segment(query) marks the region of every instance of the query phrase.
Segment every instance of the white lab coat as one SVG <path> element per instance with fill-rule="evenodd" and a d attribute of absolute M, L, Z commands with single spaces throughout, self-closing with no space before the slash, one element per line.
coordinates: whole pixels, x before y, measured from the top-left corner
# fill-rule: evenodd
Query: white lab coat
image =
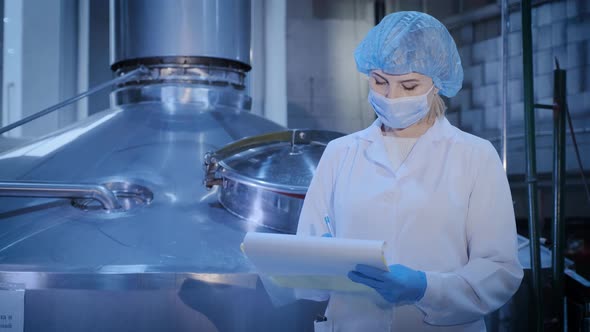
<path fill-rule="evenodd" d="M 483 316 L 506 303 L 519 287 L 523 274 L 522 268 L 517 258 L 517 242 L 514 213 L 507 179 L 495 149 L 488 141 L 461 131 L 449 123 L 445 118 L 441 118 L 418 140 L 407 158 L 397 171 L 392 170 L 383 141 L 379 119 L 366 129 L 337 139 L 329 143 L 320 161 L 306 196 L 300 217 L 297 234 L 320 236 L 328 231 L 323 221 L 326 214 L 331 218 L 336 237 L 379 240 L 386 240 L 386 258 L 389 264 L 402 264 L 427 273 L 427 287 L 424 297 L 414 305 L 385 306 L 379 297 L 369 298 L 337 293 L 331 294 L 326 314 L 328 321 L 316 324 L 316 331 L 485 331 Z M 307 298 L 321 300 L 321 293 L 310 293 Z"/>

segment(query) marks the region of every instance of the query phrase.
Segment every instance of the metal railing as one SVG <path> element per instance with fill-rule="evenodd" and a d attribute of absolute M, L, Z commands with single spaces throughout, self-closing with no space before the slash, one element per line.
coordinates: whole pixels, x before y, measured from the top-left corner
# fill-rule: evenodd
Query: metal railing
<path fill-rule="evenodd" d="M 62 198 L 77 199 L 82 198 L 89 199 L 93 199 L 101 203 L 104 209 L 109 211 L 121 209 L 121 206 L 115 194 L 104 186 L 91 184 L 91 185 L 74 184 L 52 183 L 18 182 L 5 182 L 0 182 L 0 197 L 32 197 L 55 198 Z"/>

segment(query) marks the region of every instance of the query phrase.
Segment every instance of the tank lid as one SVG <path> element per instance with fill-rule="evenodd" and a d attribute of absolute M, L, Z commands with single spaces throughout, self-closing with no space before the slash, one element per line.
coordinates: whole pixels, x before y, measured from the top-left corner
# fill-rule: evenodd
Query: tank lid
<path fill-rule="evenodd" d="M 209 167 L 208 176 L 209 186 L 219 184 L 216 180 L 223 178 L 285 194 L 305 195 L 319 161 L 328 142 L 344 134 L 330 131 L 294 129 L 242 139 L 206 156 L 206 165 L 217 164 L 215 168 L 217 175 L 212 174 L 214 170 Z"/>

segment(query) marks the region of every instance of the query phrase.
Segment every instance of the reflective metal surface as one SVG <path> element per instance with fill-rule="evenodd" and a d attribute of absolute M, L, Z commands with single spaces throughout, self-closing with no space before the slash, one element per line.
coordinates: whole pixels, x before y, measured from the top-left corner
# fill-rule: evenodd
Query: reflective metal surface
<path fill-rule="evenodd" d="M 116 210 L 121 208 L 121 205 L 113 192 L 101 185 L 86 185 L 74 184 L 52 183 L 24 182 L 5 182 L 0 182 L 0 197 L 34 197 L 57 198 L 65 198 L 90 199 L 98 201 L 105 210 Z"/>
<path fill-rule="evenodd" d="M 131 330 L 166 330 L 165 320 L 175 320 L 174 330 L 233 331 L 244 325 L 243 331 L 279 330 L 284 331 L 310 330 L 315 312 L 322 312 L 325 304 L 301 302 L 285 307 L 275 308 L 239 247 L 246 231 L 255 230 L 268 232 L 269 229 L 247 222 L 225 210 L 217 201 L 218 189 L 208 190 L 203 186 L 203 157 L 206 152 L 218 150 L 236 140 L 285 129 L 272 122 L 240 109 L 224 106 L 209 98 L 223 93 L 228 87 L 174 86 L 155 84 L 149 91 L 158 91 L 142 102 L 122 105 L 99 113 L 75 125 L 25 145 L 0 154 L 0 170 L 3 180 L 79 183 L 125 183 L 149 190 L 153 196 L 150 203 L 115 213 L 104 213 L 90 207 L 84 210 L 69 201 L 38 198 L 0 198 L 0 281 L 21 284 L 27 289 L 26 314 L 26 331 Z M 156 312 L 144 302 L 149 300 L 155 303 L 168 303 Z M 113 192 L 132 191 L 132 187 L 110 186 Z M 191 94 L 192 99 L 169 98 Z M 56 303 L 48 313 L 46 302 Z M 44 318 L 50 325 L 39 323 Z"/>
<path fill-rule="evenodd" d="M 110 182 L 102 185 L 102 186 L 114 195 L 120 207 L 119 210 L 124 210 L 124 211 L 139 207 L 143 205 L 150 204 L 153 199 L 153 193 L 147 188 L 143 186 L 127 182 Z M 87 211 L 94 210 L 98 210 L 101 208 L 96 204 L 96 200 L 83 198 L 77 198 L 72 201 L 73 206 L 74 206 Z M 111 210 L 108 212 L 122 212 L 120 211 L 115 211 Z"/>
<path fill-rule="evenodd" d="M 222 60 L 247 70 L 250 62 L 250 0 L 176 0 L 172 3 L 168 0 L 111 0 L 111 63 L 115 68 L 126 63 L 133 63 L 133 60 L 144 59 L 154 65 L 159 59 L 168 58 L 165 62 L 187 63 L 189 62 L 207 64 L 218 63 Z M 189 57 L 199 57 L 199 59 L 193 59 Z"/>
<path fill-rule="evenodd" d="M 284 193 L 274 192 L 245 183 L 227 179 L 223 180 L 222 188 L 219 193 L 219 202 L 230 212 L 243 219 L 263 225 L 271 229 L 286 233 L 294 234 L 296 232 L 298 219 L 303 203 L 303 197 L 286 195 Z"/>
<path fill-rule="evenodd" d="M 0 154 L 0 181 L 102 184 L 123 208 L 106 213 L 98 203 L 85 199 L 71 199 L 0 197 L 0 286 L 9 285 L 11 289 L 25 289 L 24 314 L 24 331 L 312 331 L 314 317 L 325 310 L 325 304 L 301 301 L 280 307 L 274 306 L 253 268 L 239 248 L 246 231 L 272 231 L 228 212 L 218 201 L 219 188 L 208 189 L 204 186 L 203 157 L 208 151 L 216 151 L 236 140 L 284 130 L 281 126 L 248 112 L 252 101 L 244 89 L 245 71 L 249 69 L 249 0 L 228 0 L 112 0 L 111 4 L 112 66 L 120 76 L 144 65 L 149 70 L 132 81 L 121 83 L 111 95 L 111 108 L 69 127 Z"/>
<path fill-rule="evenodd" d="M 127 105 L 100 113 L 72 127 L 0 155 L 0 173 L 6 179 L 76 183 L 130 182 L 148 188 L 153 194 L 153 202 L 140 208 L 116 214 L 100 214 L 79 211 L 68 202 L 53 202 L 43 199 L 3 198 L 0 202 L 0 263 L 5 264 L 33 264 L 41 267 L 63 265 L 70 269 L 95 271 L 101 266 L 125 264 L 159 266 L 165 271 L 184 271 L 189 266 L 191 272 L 215 271 L 220 272 L 250 271 L 250 267 L 242 257 L 239 248 L 244 229 L 241 222 L 233 224 L 234 217 L 217 204 L 215 192 L 208 191 L 203 187 L 202 158 L 206 151 L 214 150 L 236 139 L 282 129 L 278 125 L 244 111 L 219 107 L 215 110 L 202 109 L 199 104 L 161 103 L 147 102 L 142 104 Z M 43 243 L 57 243 L 61 244 L 45 253 L 41 248 Z M 199 255 L 203 250 L 209 255 Z"/>
<path fill-rule="evenodd" d="M 25 313 L 25 331 L 192 331 L 207 332 L 240 331 L 314 331 L 311 324 L 317 312 L 323 312 L 325 304 L 305 301 L 282 307 L 273 307 L 257 276 L 253 274 L 216 274 L 131 272 L 126 274 L 110 274 L 107 268 L 104 273 L 98 274 L 44 272 L 40 273 L 28 272 L 6 273 L 0 274 L 0 282 L 26 282 L 30 287 L 26 290 Z"/>
<path fill-rule="evenodd" d="M 214 90 L 210 86 L 194 84 L 164 83 L 164 84 L 128 86 L 118 89 L 110 94 L 111 104 L 116 106 L 149 102 L 162 102 L 166 104 L 174 103 L 178 102 L 183 103 L 198 104 L 199 109 L 203 111 L 215 109 L 217 107 L 221 107 L 244 110 L 249 110 L 251 106 L 251 99 L 243 90 L 237 90 L 231 86 L 215 86 Z"/>
<path fill-rule="evenodd" d="M 229 211 L 237 216 L 281 232 L 295 233 L 304 197 L 320 158 L 328 142 L 343 135 L 335 132 L 311 130 L 290 130 L 246 138 L 232 143 L 217 151 L 208 153 L 205 157 L 206 186 L 222 185 L 219 191 L 219 201 Z"/>
<path fill-rule="evenodd" d="M 222 86 L 231 85 L 238 89 L 245 89 L 245 72 L 237 69 L 199 65 L 175 64 L 156 64 L 145 66 L 141 65 L 138 69 L 142 69 L 142 75 L 136 75 L 133 80 L 124 80 L 121 85 L 143 85 L 157 83 L 200 84 Z M 138 71 L 137 66 L 123 67 L 117 70 L 118 74 L 127 77 Z"/>

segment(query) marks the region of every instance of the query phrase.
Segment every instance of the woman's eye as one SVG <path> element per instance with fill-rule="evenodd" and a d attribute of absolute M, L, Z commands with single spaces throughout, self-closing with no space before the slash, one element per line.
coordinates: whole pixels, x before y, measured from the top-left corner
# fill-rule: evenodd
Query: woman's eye
<path fill-rule="evenodd" d="M 409 91 L 414 90 L 417 86 L 418 85 L 408 86 L 402 85 L 405 90 Z"/>
<path fill-rule="evenodd" d="M 378 85 L 383 85 L 387 83 L 384 81 L 375 80 L 375 83 Z"/>

